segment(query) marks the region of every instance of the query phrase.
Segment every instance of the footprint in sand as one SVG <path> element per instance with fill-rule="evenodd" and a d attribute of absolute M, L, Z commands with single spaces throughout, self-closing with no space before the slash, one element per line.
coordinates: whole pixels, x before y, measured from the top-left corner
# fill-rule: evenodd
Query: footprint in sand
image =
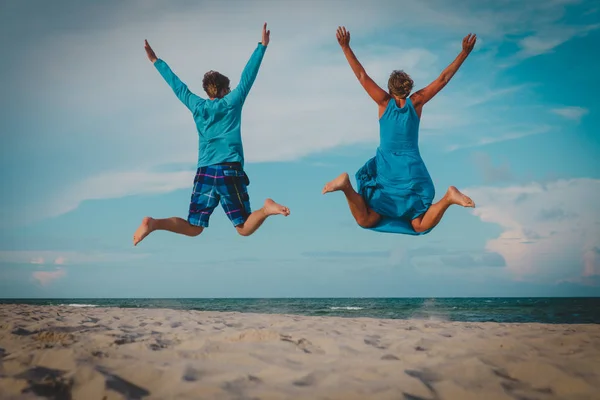
<path fill-rule="evenodd" d="M 30 386 L 24 391 L 31 392 L 38 396 L 48 398 L 71 398 L 72 381 L 63 377 L 66 371 L 64 371 L 37 366 L 29 369 L 13 378 L 18 379 L 23 379 L 27 381 Z"/>
<path fill-rule="evenodd" d="M 379 335 L 369 335 L 371 336 L 366 336 L 364 339 L 364 343 L 379 349 L 387 349 L 386 345 L 381 344 L 380 337 Z"/>
<path fill-rule="evenodd" d="M 19 327 L 15 329 L 11 332 L 11 333 L 18 336 L 28 336 L 33 334 L 37 332 L 33 331 L 29 331 L 29 330 Z"/>
<path fill-rule="evenodd" d="M 288 335 L 280 335 L 280 340 L 290 342 L 296 345 L 300 349 L 306 353 L 313 354 L 311 353 L 321 354 L 325 354 L 325 351 L 318 346 L 314 345 L 308 340 L 304 338 L 297 340 L 292 339 L 292 337 Z"/>
<path fill-rule="evenodd" d="M 150 392 L 145 389 L 134 384 L 118 376 L 111 373 L 105 368 L 97 367 L 97 371 L 101 373 L 105 376 L 106 382 L 106 388 L 115 391 L 119 393 L 128 399 L 142 399 L 142 398 L 150 395 Z"/>
<path fill-rule="evenodd" d="M 439 399 L 439 395 L 433 385 L 433 384 L 442 380 L 441 376 L 433 371 L 427 370 L 405 370 L 405 374 L 418 380 L 422 382 L 425 386 L 431 393 L 434 399 Z M 406 400 L 411 400 L 422 399 L 421 397 L 415 396 L 405 392 L 403 392 L 404 396 Z"/>
<path fill-rule="evenodd" d="M 105 358 L 109 355 L 102 351 L 94 351 L 91 353 L 93 357 L 101 358 Z"/>
<path fill-rule="evenodd" d="M 241 378 L 231 381 L 227 382 L 221 387 L 226 391 L 232 394 L 237 398 L 248 398 L 244 394 L 244 390 L 255 387 L 263 383 L 261 379 L 257 377 L 249 374 L 246 378 Z"/>
<path fill-rule="evenodd" d="M 192 367 L 187 367 L 181 379 L 187 382 L 194 382 L 200 380 L 204 374 L 202 373 L 203 372 Z"/>
<path fill-rule="evenodd" d="M 317 383 L 316 374 L 313 372 L 293 382 L 293 385 L 303 387 L 312 386 L 316 384 Z"/>
<path fill-rule="evenodd" d="M 493 368 L 492 371 L 494 374 L 502 379 L 501 386 L 507 395 L 516 398 L 533 398 L 532 395 L 539 394 L 553 394 L 553 390 L 549 387 L 539 388 L 535 388 L 530 385 L 511 376 L 504 370 L 499 368 Z"/>

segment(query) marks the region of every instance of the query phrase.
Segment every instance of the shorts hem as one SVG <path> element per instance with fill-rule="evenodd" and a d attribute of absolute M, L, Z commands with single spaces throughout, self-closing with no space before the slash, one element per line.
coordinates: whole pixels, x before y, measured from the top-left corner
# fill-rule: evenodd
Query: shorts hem
<path fill-rule="evenodd" d="M 233 223 L 234 227 L 236 227 L 245 223 L 247 219 L 248 218 L 238 218 L 230 221 Z"/>
<path fill-rule="evenodd" d="M 195 226 L 204 228 L 208 228 L 209 226 L 209 225 L 208 221 L 197 220 L 188 218 L 187 222 L 192 225 Z"/>

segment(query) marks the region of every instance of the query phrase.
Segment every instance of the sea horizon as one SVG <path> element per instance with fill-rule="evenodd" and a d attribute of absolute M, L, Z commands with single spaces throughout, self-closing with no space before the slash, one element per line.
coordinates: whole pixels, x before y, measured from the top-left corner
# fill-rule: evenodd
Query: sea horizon
<path fill-rule="evenodd" d="M 244 298 L 160 298 L 125 297 L 121 298 L 8 298 L 0 299 L 0 304 L 13 304 L 72 307 L 95 307 L 150 309 L 163 308 L 167 309 L 218 312 L 230 312 L 272 314 L 286 314 L 312 316 L 331 316 L 355 318 L 404 319 L 421 319 L 437 321 L 519 323 L 549 323 L 580 324 L 585 323 L 600 324 L 600 297 L 352 297 L 326 297 Z"/>

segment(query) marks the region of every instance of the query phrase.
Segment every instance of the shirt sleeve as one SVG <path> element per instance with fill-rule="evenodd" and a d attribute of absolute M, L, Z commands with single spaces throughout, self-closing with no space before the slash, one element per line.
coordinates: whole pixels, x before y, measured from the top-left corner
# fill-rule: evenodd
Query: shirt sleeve
<path fill-rule="evenodd" d="M 267 47 L 259 43 L 246 65 L 242 73 L 240 81 L 238 85 L 230 94 L 233 98 L 235 100 L 242 104 L 243 104 L 256 78 Z"/>
<path fill-rule="evenodd" d="M 185 84 L 176 76 L 167 64 L 167 63 L 160 59 L 158 59 L 154 64 L 157 70 L 172 89 L 175 94 L 184 105 L 192 112 L 196 109 L 198 105 L 205 101 L 205 100 L 191 92 Z"/>

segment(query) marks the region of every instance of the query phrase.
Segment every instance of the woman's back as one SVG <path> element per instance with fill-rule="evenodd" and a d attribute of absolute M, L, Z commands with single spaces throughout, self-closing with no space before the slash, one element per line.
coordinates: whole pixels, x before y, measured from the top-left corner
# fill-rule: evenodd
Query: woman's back
<path fill-rule="evenodd" d="M 382 187 L 382 192 L 387 192 L 390 196 L 399 198 L 407 196 L 406 191 L 430 195 L 434 190 L 430 175 L 421 157 L 418 146 L 419 117 L 410 98 L 406 99 L 403 107 L 398 106 L 395 99 L 391 98 L 379 120 L 380 126 L 380 143 L 373 161 L 377 167 L 376 180 Z"/>
<path fill-rule="evenodd" d="M 398 106 L 395 99 L 391 98 L 388 103 L 386 108 L 379 120 L 380 128 L 380 148 L 385 152 L 418 152 L 418 133 L 420 120 L 410 98 L 407 98 L 403 107 Z"/>

